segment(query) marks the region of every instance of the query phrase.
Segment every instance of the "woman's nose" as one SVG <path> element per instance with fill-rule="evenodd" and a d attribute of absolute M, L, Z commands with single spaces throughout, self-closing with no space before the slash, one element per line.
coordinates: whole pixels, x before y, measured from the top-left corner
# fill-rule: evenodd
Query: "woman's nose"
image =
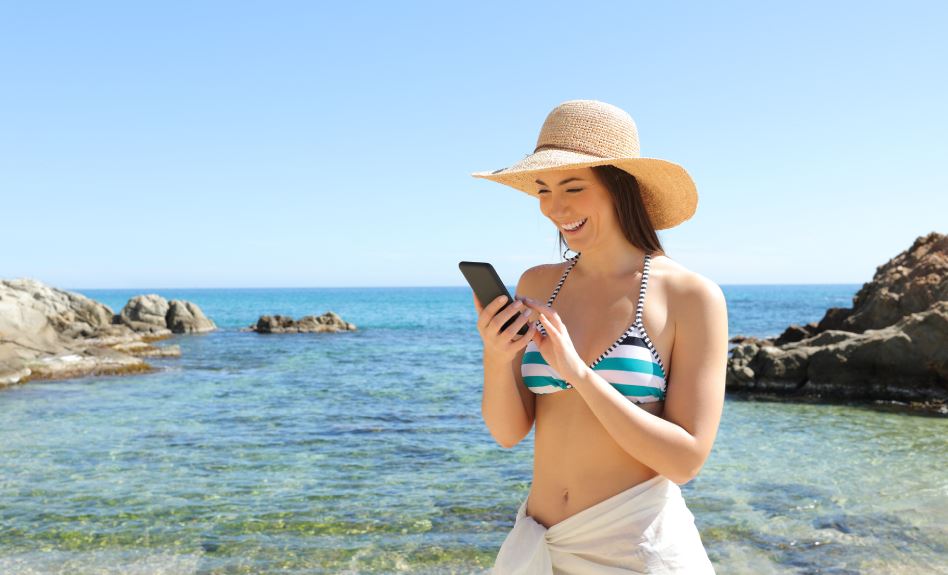
<path fill-rule="evenodd" d="M 568 201 L 564 199 L 563 195 L 558 195 L 554 194 L 549 199 L 547 203 L 547 212 L 551 217 L 555 217 L 567 211 L 568 205 Z"/>

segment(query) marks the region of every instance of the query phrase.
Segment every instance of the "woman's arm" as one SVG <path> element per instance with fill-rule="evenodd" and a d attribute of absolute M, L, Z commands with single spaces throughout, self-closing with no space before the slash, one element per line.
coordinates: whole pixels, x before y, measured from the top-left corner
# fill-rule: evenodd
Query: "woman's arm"
<path fill-rule="evenodd" d="M 561 365 L 572 377 L 566 376 L 610 434 L 624 450 L 644 464 L 678 484 L 686 483 L 695 477 L 706 461 L 716 436 L 723 408 L 728 336 L 726 301 L 719 286 L 697 274 L 688 274 L 687 280 L 674 300 L 675 318 L 675 337 L 671 361 L 673 369 L 668 382 L 663 419 L 634 405 L 592 369 L 570 357 L 571 342 L 564 336 L 565 328 L 555 312 L 548 308 L 539 308 L 544 326 L 550 337 L 560 337 L 557 348 L 562 357 Z"/>
<path fill-rule="evenodd" d="M 531 392 L 521 389 L 522 383 L 518 382 L 512 363 L 506 360 L 493 361 L 485 355 L 484 362 L 484 378 L 481 410 L 483 419 L 489 431 L 499 445 L 505 448 L 511 448 L 518 444 L 531 430 L 535 419 L 535 404 Z M 517 357 L 522 357 L 522 351 Z"/>
<path fill-rule="evenodd" d="M 481 411 L 485 424 L 497 443 L 505 448 L 512 448 L 528 435 L 535 421 L 535 395 L 526 388 L 520 373 L 520 366 L 525 349 L 520 349 L 512 360 L 493 357 L 485 350 L 483 360 L 484 378 Z M 516 289 L 515 297 L 530 290 L 530 278 L 535 267 L 523 272 Z M 528 344 L 524 340 L 523 348 Z"/>

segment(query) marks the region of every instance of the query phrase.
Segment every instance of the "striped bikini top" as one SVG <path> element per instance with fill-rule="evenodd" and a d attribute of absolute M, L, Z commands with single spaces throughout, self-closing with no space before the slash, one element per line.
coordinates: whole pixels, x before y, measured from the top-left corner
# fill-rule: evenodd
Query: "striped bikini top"
<path fill-rule="evenodd" d="M 626 397 L 635 403 L 650 403 L 664 400 L 667 382 L 663 363 L 646 332 L 642 320 L 642 316 L 650 264 L 650 255 L 646 252 L 634 322 L 616 341 L 589 366 Z M 543 358 L 534 342 L 530 340 L 525 349 L 521 365 L 521 373 L 525 385 L 535 394 L 547 394 L 573 388 Z M 578 252 L 571 260 L 549 299 L 546 305 L 551 306 L 569 273 L 580 257 Z M 545 330 L 540 322 L 536 321 L 537 330 L 546 335 Z"/>

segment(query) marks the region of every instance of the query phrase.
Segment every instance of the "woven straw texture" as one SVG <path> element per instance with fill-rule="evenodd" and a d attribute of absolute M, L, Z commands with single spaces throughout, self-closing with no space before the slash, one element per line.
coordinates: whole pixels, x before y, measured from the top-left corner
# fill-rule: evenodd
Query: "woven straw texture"
<path fill-rule="evenodd" d="M 696 211 L 698 198 L 695 184 L 684 168 L 677 164 L 661 159 L 640 157 L 638 132 L 634 120 L 628 113 L 613 105 L 594 100 L 570 100 L 559 105 L 549 113 L 541 129 L 534 152 L 511 166 L 490 172 L 473 172 L 472 176 L 498 182 L 534 196 L 539 188 L 535 181 L 540 172 L 552 169 L 569 169 L 611 164 L 635 176 L 647 211 L 654 227 L 658 229 L 671 228 L 691 218 Z"/>

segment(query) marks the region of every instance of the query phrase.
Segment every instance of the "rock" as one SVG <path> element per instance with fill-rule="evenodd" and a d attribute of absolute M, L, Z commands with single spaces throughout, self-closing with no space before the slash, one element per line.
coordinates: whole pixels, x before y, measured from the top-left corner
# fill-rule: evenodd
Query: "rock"
<path fill-rule="evenodd" d="M 159 347 L 153 346 L 146 342 L 140 341 L 124 343 L 110 347 L 118 351 L 139 357 L 180 357 L 181 354 L 179 345 L 170 345 Z"/>
<path fill-rule="evenodd" d="M 136 295 L 128 301 L 118 316 L 115 317 L 115 323 L 121 323 L 130 327 L 134 330 L 140 332 L 151 332 L 167 330 L 166 318 L 169 308 L 169 304 L 167 300 L 158 294 Z"/>
<path fill-rule="evenodd" d="M 917 238 L 911 247 L 877 268 L 872 281 L 865 284 L 854 297 L 852 309 L 831 308 L 818 324 L 819 330 L 838 329 L 860 333 L 865 330 L 883 328 L 896 322 L 907 315 L 928 309 L 936 302 L 948 299 L 948 236 L 933 232 L 927 235 Z"/>
<path fill-rule="evenodd" d="M 29 368 L 21 367 L 17 368 L 5 367 L 0 363 L 0 388 L 18 383 L 27 379 L 32 372 Z"/>
<path fill-rule="evenodd" d="M 774 342 L 777 345 L 781 345 L 794 342 L 799 341 L 817 333 L 817 325 L 814 321 L 804 326 L 793 324 L 787 328 L 785 330 Z"/>
<path fill-rule="evenodd" d="M 112 375 L 145 372 L 154 369 L 139 358 L 108 348 L 97 348 L 93 347 L 79 353 L 67 354 L 61 354 L 36 359 L 27 363 L 27 367 L 31 370 L 30 379 L 58 379 L 94 375 Z"/>
<path fill-rule="evenodd" d="M 771 344 L 774 342 L 770 339 L 764 339 L 752 336 L 735 335 L 729 339 L 729 342 L 734 343 L 756 343 L 759 345 L 767 344 Z"/>
<path fill-rule="evenodd" d="M 194 303 L 182 300 L 175 300 L 169 301 L 157 294 L 137 295 L 128 301 L 122 312 L 113 318 L 113 322 L 125 325 L 137 332 L 157 337 L 165 337 L 173 333 L 196 333 L 212 331 L 216 329 L 214 322 L 207 318 L 200 308 Z"/>
<path fill-rule="evenodd" d="M 309 315 L 302 317 L 298 322 L 289 316 L 275 315 L 267 315 L 261 316 L 256 323 L 248 327 L 243 331 L 255 331 L 259 333 L 293 333 L 353 331 L 357 329 L 355 325 L 345 321 L 334 312 L 330 311 L 319 316 Z"/>
<path fill-rule="evenodd" d="M 24 350 L 31 350 L 36 353 L 56 353 L 62 350 L 64 340 L 93 336 L 102 332 L 109 326 L 112 315 L 111 309 L 80 294 L 55 289 L 32 279 L 0 280 L 0 341 L 14 342 Z"/>
<path fill-rule="evenodd" d="M 179 346 L 156 347 L 146 343 L 171 335 L 165 317 L 175 305 L 181 309 L 179 324 L 183 330 L 202 331 L 214 326 L 193 303 L 176 301 L 171 304 L 156 294 L 133 297 L 118 316 L 107 306 L 79 294 L 48 286 L 35 279 L 0 280 L 0 388 L 30 380 L 141 372 L 154 369 L 140 357 L 180 356 Z"/>
<path fill-rule="evenodd" d="M 191 302 L 180 300 L 172 300 L 169 304 L 166 316 L 166 326 L 174 333 L 196 333 L 212 331 L 216 329 L 216 325 L 211 320 L 207 318 L 199 307 L 195 304 Z"/>
<path fill-rule="evenodd" d="M 288 328 L 293 327 L 295 323 L 291 317 L 285 317 L 281 315 L 270 316 L 266 315 L 259 317 L 257 323 L 252 328 L 259 333 L 282 333 Z"/>
<path fill-rule="evenodd" d="M 805 397 L 913 402 L 925 405 L 943 405 L 948 399 L 948 240 L 944 234 L 933 233 L 917 239 L 909 249 L 878 268 L 872 282 L 865 284 L 856 295 L 853 309 L 829 308 L 821 321 L 801 326 L 792 325 L 773 341 L 754 338 L 731 338 L 737 344 L 730 351 L 726 384 L 731 391 L 763 391 L 785 397 Z"/>

